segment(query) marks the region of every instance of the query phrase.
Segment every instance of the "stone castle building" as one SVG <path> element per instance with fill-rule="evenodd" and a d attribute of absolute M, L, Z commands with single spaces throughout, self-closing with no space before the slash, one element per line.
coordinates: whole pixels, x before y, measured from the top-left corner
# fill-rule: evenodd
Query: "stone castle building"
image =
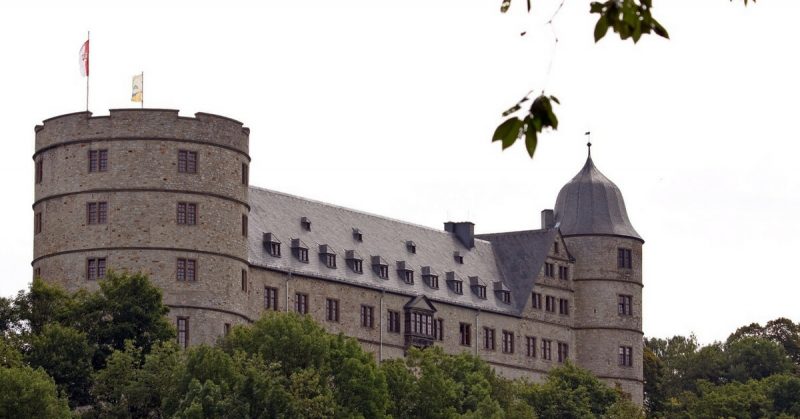
<path fill-rule="evenodd" d="M 107 269 L 145 272 L 161 288 L 182 345 L 213 342 L 233 325 L 250 322 L 269 310 L 305 312 L 330 331 L 353 336 L 380 360 L 402 356 L 409 346 L 439 345 L 452 354 L 466 351 L 482 357 L 504 376 L 539 379 L 551 368 L 569 359 L 630 394 L 634 401 L 642 403 L 642 239 L 630 223 L 620 190 L 596 169 L 590 156 L 578 174 L 561 189 L 553 210 L 542 210 L 540 229 L 476 235 L 472 222 L 446 222 L 442 231 L 248 185 L 249 129 L 233 119 L 204 113 L 182 118 L 176 110 L 127 109 L 96 117 L 87 111 L 54 117 L 35 127 L 34 274 L 70 289 L 95 288 Z"/>

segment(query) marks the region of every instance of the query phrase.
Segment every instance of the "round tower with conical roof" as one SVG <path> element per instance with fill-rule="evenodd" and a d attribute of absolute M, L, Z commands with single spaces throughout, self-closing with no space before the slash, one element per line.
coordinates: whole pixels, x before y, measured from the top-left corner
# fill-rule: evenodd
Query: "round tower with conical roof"
<path fill-rule="evenodd" d="M 591 371 L 604 381 L 630 395 L 633 401 L 641 405 L 643 400 L 642 263 L 642 246 L 644 241 L 631 224 L 620 189 L 596 168 L 590 155 L 579 173 L 560 190 L 555 207 L 555 217 L 570 253 L 576 258 L 574 277 L 575 285 L 575 319 L 574 327 L 577 364 Z"/>

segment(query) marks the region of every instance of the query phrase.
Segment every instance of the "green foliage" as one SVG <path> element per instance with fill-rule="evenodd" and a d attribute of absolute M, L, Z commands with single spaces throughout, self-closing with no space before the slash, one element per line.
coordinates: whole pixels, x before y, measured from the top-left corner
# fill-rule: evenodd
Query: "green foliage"
<path fill-rule="evenodd" d="M 543 419 L 600 417 L 605 414 L 613 404 L 617 402 L 619 396 L 617 392 L 599 381 L 596 377 L 587 371 L 569 363 L 550 371 L 544 384 L 535 389 L 531 396 L 530 402 L 539 417 Z"/>
<path fill-rule="evenodd" d="M 652 0 L 608 0 L 604 2 L 592 2 L 590 6 L 590 12 L 599 14 L 600 16 L 594 30 L 594 38 L 596 43 L 605 36 L 609 28 L 618 34 L 622 40 L 631 39 L 636 44 L 643 34 L 648 34 L 652 33 L 668 39 L 669 35 L 666 30 L 651 14 Z"/>
<path fill-rule="evenodd" d="M 558 127 L 558 120 L 553 110 L 553 102 L 560 103 L 558 99 L 554 96 L 546 96 L 542 94 L 533 101 L 526 115 L 521 119 L 518 117 L 513 117 L 506 120 L 496 128 L 492 141 L 500 141 L 504 150 L 514 144 L 518 138 L 524 136 L 526 149 L 531 159 L 534 155 L 538 142 L 538 134 L 542 132 L 544 128 L 551 128 L 555 131 Z M 530 99 L 527 95 L 516 104 L 502 113 L 504 117 L 516 112 L 520 110 L 523 103 Z"/>
<path fill-rule="evenodd" d="M 261 318 L 249 327 L 236 327 L 227 338 L 222 341 L 221 346 L 229 355 L 237 351 L 260 356 L 265 362 L 278 364 L 284 377 L 289 378 L 296 370 L 313 369 L 318 373 L 323 383 L 330 388 L 336 407 L 336 416 L 353 416 L 376 417 L 383 416 L 388 406 L 386 379 L 371 355 L 365 352 L 354 339 L 340 335 L 336 336 L 327 333 L 309 317 L 294 314 L 272 313 Z"/>
<path fill-rule="evenodd" d="M 748 337 L 754 337 L 767 339 L 782 346 L 797 367 L 800 368 L 800 323 L 795 323 L 786 318 L 780 318 L 767 322 L 764 327 L 757 323 L 753 323 L 747 326 L 741 327 L 728 337 L 727 343 L 729 344 L 737 340 Z"/>
<path fill-rule="evenodd" d="M 744 382 L 750 379 L 759 379 L 791 371 L 793 365 L 787 356 L 784 349 L 776 343 L 762 338 L 748 337 L 735 340 L 725 346 L 728 366 L 727 379 Z"/>
<path fill-rule="evenodd" d="M 34 368 L 41 367 L 53 378 L 59 390 L 67 394 L 72 406 L 86 405 L 90 400 L 89 393 L 92 369 L 91 362 L 93 351 L 88 342 L 85 334 L 74 329 L 55 323 L 48 323 L 42 328 L 41 333 L 31 336 L 25 354 L 25 360 Z"/>
<path fill-rule="evenodd" d="M 666 372 L 664 362 L 655 354 L 651 348 L 645 345 L 643 352 L 644 399 L 644 407 L 649 412 L 662 411 L 665 400 L 664 385 Z"/>
<path fill-rule="evenodd" d="M 12 367 L 0 367 L 0 418 L 70 418 L 71 414 L 66 399 L 59 396 L 54 381 L 41 369 L 33 369 L 27 366 L 16 366 Z"/>

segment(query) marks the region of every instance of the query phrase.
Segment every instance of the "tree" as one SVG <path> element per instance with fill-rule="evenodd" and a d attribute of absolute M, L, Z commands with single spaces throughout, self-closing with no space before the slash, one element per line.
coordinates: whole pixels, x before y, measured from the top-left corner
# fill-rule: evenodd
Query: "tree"
<path fill-rule="evenodd" d="M 93 351 L 89 344 L 85 334 L 74 329 L 55 323 L 49 323 L 44 325 L 40 333 L 30 337 L 24 358 L 34 368 L 41 367 L 53 378 L 59 390 L 67 394 L 72 406 L 80 406 L 90 403 L 90 391 L 92 369 L 91 362 Z"/>
<path fill-rule="evenodd" d="M 791 371 L 792 365 L 782 346 L 769 340 L 755 337 L 746 337 L 732 342 L 726 345 L 725 352 L 727 364 L 726 376 L 731 380 L 745 382 L 750 379 L 759 379 Z"/>
<path fill-rule="evenodd" d="M 600 417 L 606 414 L 608 410 L 619 398 L 619 393 L 602 383 L 588 371 L 568 362 L 562 366 L 549 371 L 546 381 L 534 393 L 531 402 L 539 418 L 543 419 Z"/>
<path fill-rule="evenodd" d="M 767 339 L 782 346 L 797 367 L 800 368 L 800 323 L 796 323 L 784 317 L 769 321 L 763 328 L 759 323 L 754 323 L 739 328 L 727 338 L 728 343 L 748 337 L 753 337 Z"/>
<path fill-rule="evenodd" d="M 664 384 L 666 372 L 664 363 L 653 351 L 646 343 L 643 352 L 644 398 L 644 407 L 649 413 L 661 411 L 666 398 L 665 393 Z"/>
<path fill-rule="evenodd" d="M 70 418 L 71 414 L 66 400 L 59 395 L 54 382 L 42 369 L 35 369 L 22 365 L 8 367 L 0 367 L 0 417 L 7 418 L 17 417 L 22 418 Z"/>
<path fill-rule="evenodd" d="M 593 1 L 590 5 L 590 13 L 599 15 L 594 31 L 594 41 L 598 42 L 605 37 L 609 29 L 618 34 L 621 40 L 631 39 L 636 44 L 643 35 L 651 33 L 669 39 L 668 31 L 652 16 L 653 0 L 606 0 L 602 2 Z M 498 125 L 492 137 L 492 142 L 501 141 L 503 151 L 512 145 L 520 138 L 524 137 L 526 149 L 532 159 L 537 146 L 539 134 L 548 128 L 557 131 L 558 121 L 553 108 L 553 103 L 561 104 L 555 96 L 545 94 L 545 88 L 541 88 L 541 93 L 531 103 L 530 107 L 523 110 L 522 105 L 530 100 L 533 89 L 515 104 L 501 114 L 503 118 L 523 111 L 517 116 L 513 116 Z M 501 12 L 506 13 L 511 5 L 511 0 L 501 0 Z M 547 23 L 551 24 L 563 6 L 563 1 Z M 528 14 L 532 12 L 532 0 L 526 0 Z M 748 5 L 748 0 L 744 0 L 744 4 Z M 526 32 L 522 32 L 521 36 L 525 36 Z"/>

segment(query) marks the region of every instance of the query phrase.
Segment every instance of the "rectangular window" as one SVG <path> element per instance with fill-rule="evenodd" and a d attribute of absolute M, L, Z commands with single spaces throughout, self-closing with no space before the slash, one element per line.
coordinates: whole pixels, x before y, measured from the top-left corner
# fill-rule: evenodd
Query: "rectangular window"
<path fill-rule="evenodd" d="M 528 357 L 535 358 L 536 356 L 536 337 L 528 336 L 526 336 L 526 356 Z"/>
<path fill-rule="evenodd" d="M 42 183 L 43 175 L 43 160 L 39 159 L 41 160 L 36 161 L 35 166 L 35 183 L 38 184 Z"/>
<path fill-rule="evenodd" d="M 514 354 L 514 333 L 509 331 L 503 330 L 502 333 L 502 353 Z"/>
<path fill-rule="evenodd" d="M 91 225 L 98 224 L 107 224 L 107 202 L 87 202 L 87 224 Z"/>
<path fill-rule="evenodd" d="M 389 310 L 388 313 L 388 331 L 391 333 L 401 333 L 401 325 L 400 312 Z"/>
<path fill-rule="evenodd" d="M 619 365 L 622 366 L 628 366 L 628 367 L 632 366 L 632 347 L 628 346 L 619 346 Z"/>
<path fill-rule="evenodd" d="M 632 258 L 631 249 L 623 248 L 618 248 L 618 268 L 623 269 L 632 269 Z"/>
<path fill-rule="evenodd" d="M 559 279 L 564 280 L 568 280 L 569 278 L 569 268 L 565 266 L 560 266 L 558 267 L 559 273 Z"/>
<path fill-rule="evenodd" d="M 546 302 L 545 306 L 545 310 L 548 312 L 555 312 L 556 310 L 556 298 L 552 296 L 546 296 L 545 302 Z"/>
<path fill-rule="evenodd" d="M 471 346 L 471 325 L 467 323 L 460 323 L 459 328 L 460 340 L 460 344 L 464 346 Z"/>
<path fill-rule="evenodd" d="M 569 352 L 568 343 L 558 342 L 557 347 L 558 345 L 557 351 L 558 349 L 557 357 L 558 355 L 558 362 L 561 363 L 565 362 L 568 358 Z"/>
<path fill-rule="evenodd" d="M 108 151 L 105 149 L 101 150 L 89 150 L 89 172 L 103 172 L 107 171 L 108 163 Z"/>
<path fill-rule="evenodd" d="M 374 328 L 374 307 L 366 305 L 361 305 L 361 326 L 367 328 Z"/>
<path fill-rule="evenodd" d="M 106 272 L 106 258 L 88 258 L 87 261 L 87 280 L 99 280 L 105 278 Z"/>
<path fill-rule="evenodd" d="M 541 309 L 542 307 L 542 296 L 540 293 L 534 292 L 532 294 L 532 308 L 537 309 Z"/>
<path fill-rule="evenodd" d="M 247 270 L 242 269 L 241 272 L 241 287 L 242 291 L 247 292 L 248 290 L 248 285 Z"/>
<path fill-rule="evenodd" d="M 328 254 L 323 254 L 323 260 L 325 264 L 328 268 L 336 268 L 336 255 L 334 254 L 326 253 Z"/>
<path fill-rule="evenodd" d="M 178 150 L 178 173 L 197 173 L 197 152 L 184 150 Z"/>
<path fill-rule="evenodd" d="M 265 310 L 269 310 L 278 311 L 278 289 L 273 287 L 264 287 L 264 306 Z"/>
<path fill-rule="evenodd" d="M 559 254 L 559 244 L 556 240 L 556 242 L 554 242 L 554 252 L 555 254 Z"/>
<path fill-rule="evenodd" d="M 181 281 L 192 282 L 196 281 L 196 259 L 178 258 L 177 261 L 176 277 L 177 281 Z"/>
<path fill-rule="evenodd" d="M 402 276 L 404 282 L 408 284 L 413 284 L 414 282 L 414 271 L 410 270 L 405 270 L 401 271 L 401 278 Z"/>
<path fill-rule="evenodd" d="M 389 270 L 387 265 L 378 265 L 378 276 L 383 279 L 387 279 Z"/>
<path fill-rule="evenodd" d="M 188 348 L 189 338 L 189 317 L 177 317 L 177 340 L 179 347 L 184 348 Z"/>
<path fill-rule="evenodd" d="M 552 355 L 551 351 L 552 341 L 548 339 L 541 339 L 541 358 L 544 360 L 552 360 Z"/>
<path fill-rule="evenodd" d="M 495 350 L 496 345 L 495 338 L 495 329 L 484 327 L 484 348 L 487 350 Z"/>
<path fill-rule="evenodd" d="M 351 259 L 351 266 L 353 271 L 360 274 L 363 273 L 363 261 L 359 259 Z"/>
<path fill-rule="evenodd" d="M 463 283 L 460 281 L 450 281 L 450 283 L 452 287 L 453 292 L 457 294 L 463 294 Z"/>
<path fill-rule="evenodd" d="M 249 181 L 249 168 L 247 164 L 246 163 L 242 163 L 242 171 L 241 176 L 242 174 L 242 178 L 241 180 L 243 185 L 248 185 Z"/>
<path fill-rule="evenodd" d="M 34 278 L 40 278 L 41 276 L 41 269 L 40 267 L 36 267 L 35 269 L 34 267 Z"/>
<path fill-rule="evenodd" d="M 34 226 L 34 234 L 38 234 L 42 232 L 42 214 L 43 213 L 39 212 L 35 213 Z"/>
<path fill-rule="evenodd" d="M 195 203 L 177 202 L 177 224 L 182 225 L 196 225 L 197 219 L 197 204 Z"/>
<path fill-rule="evenodd" d="M 224 323 L 224 336 L 228 336 L 230 334 L 231 328 L 231 324 L 229 323 Z"/>
<path fill-rule="evenodd" d="M 248 233 L 248 216 L 246 215 L 242 215 L 242 220 L 241 218 L 242 223 L 241 228 L 241 233 L 243 237 L 247 237 Z"/>
<path fill-rule="evenodd" d="M 307 263 L 309 262 L 308 257 L 308 249 L 304 248 L 295 248 L 297 257 L 300 262 Z"/>
<path fill-rule="evenodd" d="M 326 299 L 326 320 L 330 322 L 339 322 L 339 300 L 333 299 Z"/>
<path fill-rule="evenodd" d="M 433 325 L 434 339 L 436 340 L 443 341 L 444 335 L 443 331 L 444 331 L 443 321 L 445 321 L 441 318 L 437 318 L 436 320 L 435 318 Z"/>
<path fill-rule="evenodd" d="M 297 313 L 304 314 L 308 314 L 308 295 L 303 293 L 296 293 L 295 298 L 295 308 Z"/>
<path fill-rule="evenodd" d="M 545 276 L 548 277 L 554 277 L 554 265 L 551 263 L 545 263 Z"/>
<path fill-rule="evenodd" d="M 632 316 L 632 295 L 618 295 L 618 314 L 624 316 Z"/>
<path fill-rule="evenodd" d="M 281 255 L 281 244 L 277 242 L 272 242 L 269 244 L 270 254 L 271 256 L 276 257 L 280 257 Z"/>
<path fill-rule="evenodd" d="M 411 311 L 406 314 L 407 328 L 407 332 L 424 336 L 433 337 L 433 318 L 431 314 L 415 311 Z"/>
<path fill-rule="evenodd" d="M 559 314 L 564 315 L 568 315 L 570 314 L 569 307 L 569 301 L 568 299 L 560 298 L 559 301 Z"/>

